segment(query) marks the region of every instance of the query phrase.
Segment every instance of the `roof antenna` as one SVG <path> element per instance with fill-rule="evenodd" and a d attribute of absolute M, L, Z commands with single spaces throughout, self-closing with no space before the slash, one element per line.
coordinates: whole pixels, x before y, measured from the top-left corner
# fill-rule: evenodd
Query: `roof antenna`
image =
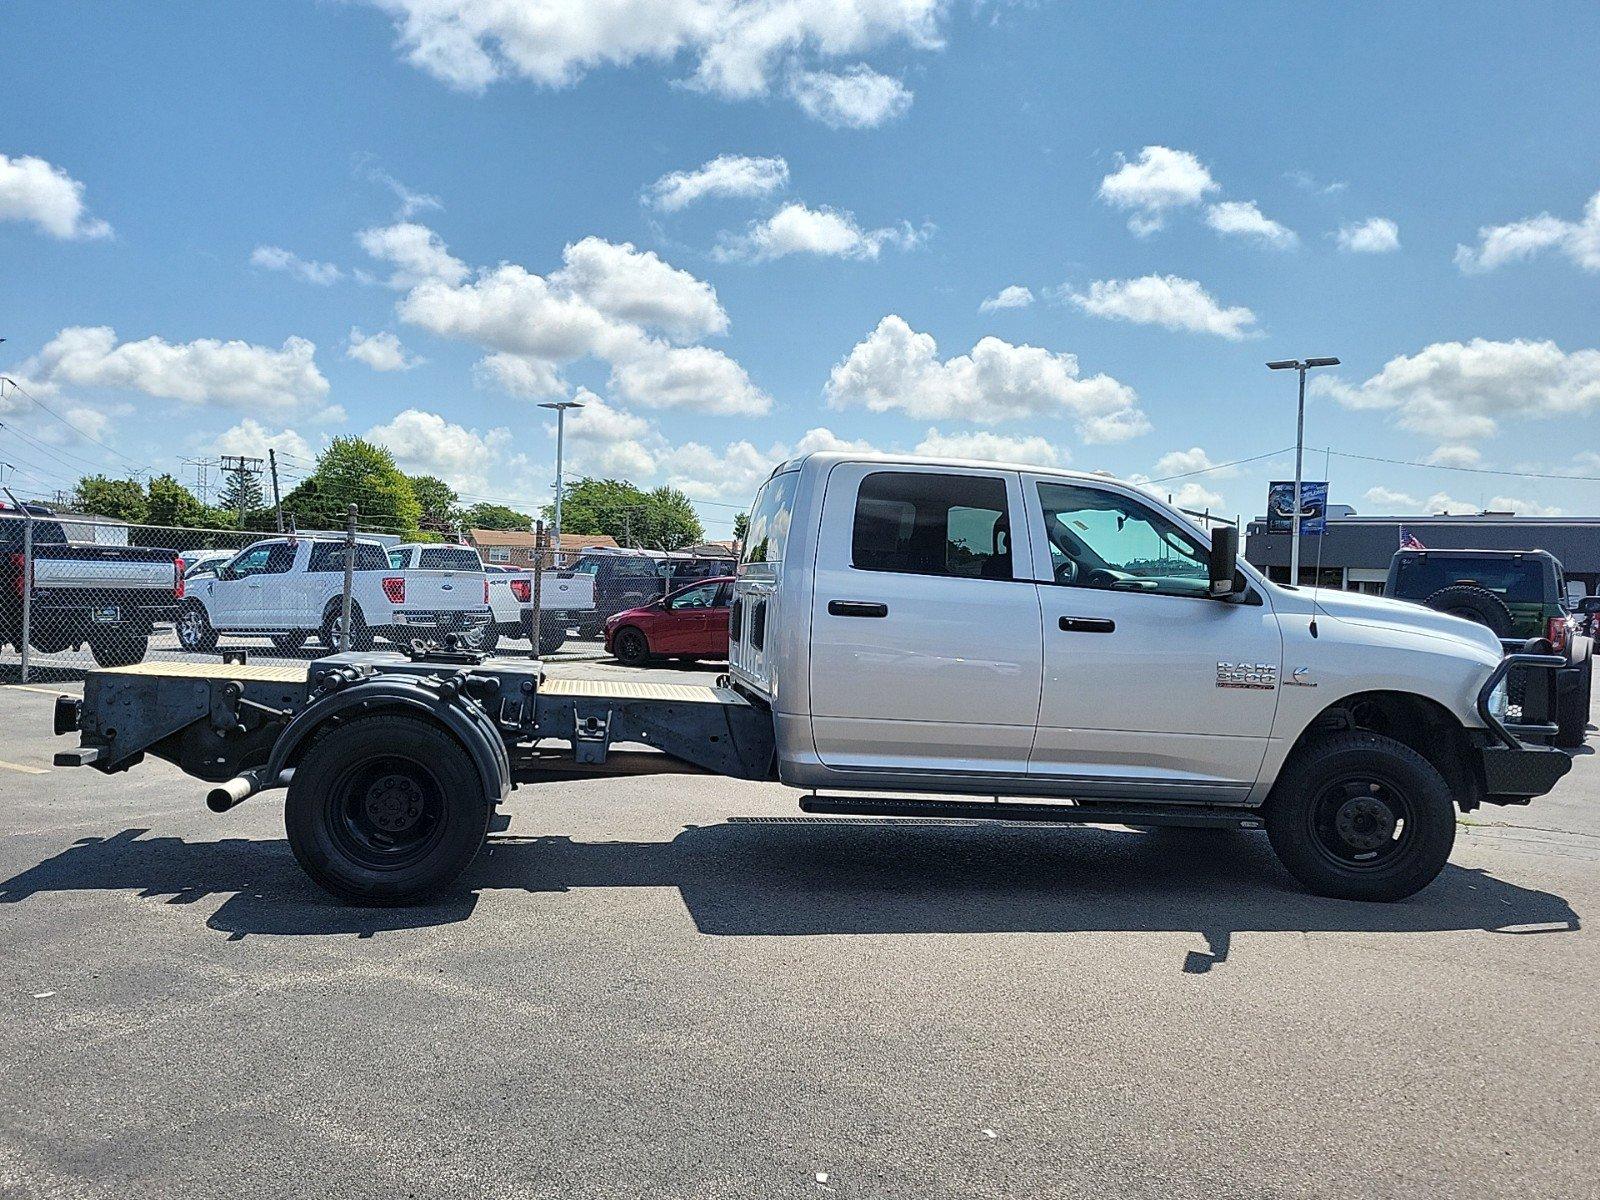
<path fill-rule="evenodd" d="M 1314 638 L 1319 637 L 1316 617 L 1318 602 L 1318 591 L 1320 587 L 1320 568 L 1323 546 L 1327 536 L 1328 517 L 1327 502 L 1325 497 L 1322 518 L 1322 532 L 1318 539 L 1318 547 L 1314 575 L 1312 599 L 1313 609 L 1309 624 L 1309 633 Z M 1331 464 L 1331 447 L 1325 447 L 1324 488 L 1328 487 Z"/>

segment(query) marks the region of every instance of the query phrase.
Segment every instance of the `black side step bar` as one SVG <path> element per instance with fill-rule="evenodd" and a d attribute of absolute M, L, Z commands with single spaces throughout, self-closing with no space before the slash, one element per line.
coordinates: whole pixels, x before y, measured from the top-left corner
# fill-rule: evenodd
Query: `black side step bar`
<path fill-rule="evenodd" d="M 932 818 L 1073 824 L 1125 824 L 1132 825 L 1261 829 L 1260 810 L 1196 805 L 1154 805 L 1117 802 L 1093 802 L 1068 805 L 987 801 L 921 800 L 849 796 L 823 796 L 812 793 L 801 797 L 799 804 L 802 811 L 813 814 Z"/>

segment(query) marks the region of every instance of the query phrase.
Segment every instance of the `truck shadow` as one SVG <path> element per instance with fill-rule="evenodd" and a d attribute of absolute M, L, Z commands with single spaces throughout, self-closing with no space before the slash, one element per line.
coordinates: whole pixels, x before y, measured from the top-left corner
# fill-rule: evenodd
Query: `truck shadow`
<path fill-rule="evenodd" d="M 179 905 L 226 895 L 205 924 L 235 940 L 250 935 L 371 935 L 467 920 L 485 890 L 561 893 L 578 888 L 677 887 L 700 933 L 713 936 L 799 936 L 829 934 L 1187 931 L 1202 936 L 1210 950 L 1188 955 L 1182 969 L 1201 974 L 1226 960 L 1234 933 L 1265 931 L 1416 933 L 1474 930 L 1510 934 L 1576 931 L 1580 917 L 1560 895 L 1516 885 L 1482 870 L 1449 866 L 1435 883 L 1408 901 L 1387 905 L 1330 901 L 1302 893 L 1277 864 L 1262 835 L 1233 832 L 1072 830 L 953 823 L 788 817 L 738 819 L 685 830 L 667 842 L 578 842 L 564 836 L 492 836 L 455 896 L 436 904 L 403 909 L 340 906 L 309 883 L 282 839 L 191 841 L 130 828 L 108 838 L 89 838 L 0 884 L 0 904 L 19 902 L 39 893 L 92 890 L 125 891 Z"/>

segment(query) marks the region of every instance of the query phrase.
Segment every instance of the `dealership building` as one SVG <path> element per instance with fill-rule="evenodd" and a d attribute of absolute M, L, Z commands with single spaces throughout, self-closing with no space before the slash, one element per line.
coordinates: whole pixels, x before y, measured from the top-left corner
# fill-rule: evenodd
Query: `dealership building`
<path fill-rule="evenodd" d="M 1390 560 L 1406 535 L 1428 549 L 1546 550 L 1563 563 L 1570 592 L 1584 594 L 1600 593 L 1600 517 L 1521 517 L 1511 513 L 1414 517 L 1360 516 L 1344 506 L 1330 505 L 1323 536 L 1301 536 L 1300 583 L 1375 593 L 1381 592 Z M 1269 531 L 1266 517 L 1248 523 L 1244 556 L 1276 582 L 1288 582 L 1291 534 Z"/>

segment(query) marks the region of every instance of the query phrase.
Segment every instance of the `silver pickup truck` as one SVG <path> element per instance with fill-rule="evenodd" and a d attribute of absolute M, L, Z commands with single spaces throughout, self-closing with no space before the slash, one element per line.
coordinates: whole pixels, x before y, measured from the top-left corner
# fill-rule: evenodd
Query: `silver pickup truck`
<path fill-rule="evenodd" d="M 29 630 L 28 645 L 42 653 L 59 653 L 88 645 L 98 665 L 112 666 L 136 663 L 145 657 L 153 623 L 174 620 L 184 585 L 182 563 L 173 549 L 74 542 L 48 507 L 28 505 L 25 516 L 9 505 L 0 504 L 0 644 L 9 643 L 21 650 L 24 610 L 26 606 Z"/>

